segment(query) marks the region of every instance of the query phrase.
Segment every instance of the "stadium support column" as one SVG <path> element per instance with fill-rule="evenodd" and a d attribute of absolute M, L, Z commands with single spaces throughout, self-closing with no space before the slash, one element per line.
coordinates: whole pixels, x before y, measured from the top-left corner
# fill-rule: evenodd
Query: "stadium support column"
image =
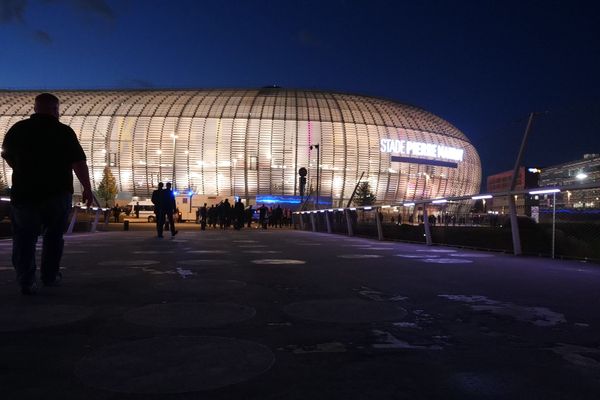
<path fill-rule="evenodd" d="M 384 239 L 382 225 L 382 217 L 381 208 L 377 207 L 374 211 L 376 214 L 376 222 L 378 235 L 378 239 L 379 241 L 383 241 Z"/>
<path fill-rule="evenodd" d="M 327 231 L 330 235 L 332 232 L 332 230 L 330 218 L 330 213 L 329 211 L 325 211 L 325 214 L 324 214 L 326 222 L 327 230 Z"/>
<path fill-rule="evenodd" d="M 521 255 L 522 253 L 516 206 L 516 201 L 512 193 L 515 189 L 517 180 L 517 177 L 523 154 L 525 149 L 528 137 L 535 113 L 530 113 L 527 125 L 515 164 L 513 171 L 511 182 L 509 200 L 509 207 L 513 246 L 514 255 Z"/>
<path fill-rule="evenodd" d="M 426 239 L 426 245 L 428 246 L 432 246 L 432 242 L 431 229 L 429 222 L 428 214 L 427 209 L 427 205 L 423 203 L 423 220 Z"/>

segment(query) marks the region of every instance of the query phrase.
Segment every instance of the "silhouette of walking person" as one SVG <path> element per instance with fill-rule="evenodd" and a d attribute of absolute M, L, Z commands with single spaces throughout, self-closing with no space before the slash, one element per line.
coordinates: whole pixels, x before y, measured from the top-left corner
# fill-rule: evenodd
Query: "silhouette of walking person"
<path fill-rule="evenodd" d="M 175 196 L 171 188 L 171 184 L 170 182 L 166 184 L 166 188 L 162 191 L 161 196 L 161 214 L 160 214 L 162 223 L 160 226 L 160 232 L 162 237 L 162 228 L 165 222 L 165 217 L 168 222 L 171 233 L 171 239 L 179 232 L 175 228 L 175 223 L 173 215 L 176 209 L 176 205 Z"/>
<path fill-rule="evenodd" d="M 59 98 L 49 93 L 42 93 L 35 98 L 34 113 L 30 118 L 16 123 L 6 133 L 2 146 L 2 156 L 13 170 L 11 192 L 13 239 L 12 261 L 17 275 L 17 280 L 23 295 L 31 295 L 37 292 L 35 251 L 39 233 L 43 233 L 43 242 L 40 271 L 42 283 L 46 286 L 58 286 L 62 278 L 60 266 L 64 246 L 63 233 L 72 204 L 73 184 L 73 170 L 83 187 L 82 200 L 89 206 L 93 203 L 93 197 L 85 154 L 74 131 L 68 126 L 59 122 Z"/>
<path fill-rule="evenodd" d="M 163 182 L 159 182 L 156 190 L 153 191 L 152 195 L 151 200 L 154 205 L 154 211 L 156 218 L 156 225 L 157 235 L 158 239 L 163 237 L 163 232 L 164 218 L 161 219 L 161 215 L 164 215 L 161 208 L 162 194 L 164 190 L 163 187 L 164 186 Z"/>

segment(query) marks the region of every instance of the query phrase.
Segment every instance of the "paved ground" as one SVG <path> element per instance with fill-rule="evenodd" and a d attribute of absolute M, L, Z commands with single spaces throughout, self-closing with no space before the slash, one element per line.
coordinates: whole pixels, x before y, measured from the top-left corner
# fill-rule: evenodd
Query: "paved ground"
<path fill-rule="evenodd" d="M 294 231 L 181 231 L 175 240 L 154 238 L 151 231 L 124 231 L 69 236 L 64 257 L 64 286 L 44 289 L 34 298 L 20 296 L 9 264 L 11 241 L 0 241 L 0 395 L 1 399 L 497 399 L 598 399 L 600 394 L 600 269 L 598 265 L 404 244 Z"/>

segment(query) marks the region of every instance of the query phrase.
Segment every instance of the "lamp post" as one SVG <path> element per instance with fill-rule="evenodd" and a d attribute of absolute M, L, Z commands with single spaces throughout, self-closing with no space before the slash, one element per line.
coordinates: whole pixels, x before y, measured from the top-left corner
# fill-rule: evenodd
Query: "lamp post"
<path fill-rule="evenodd" d="M 315 208 L 319 208 L 320 186 L 320 146 L 319 144 L 309 145 L 311 151 L 314 147 L 317 151 L 317 187 L 316 191 L 317 191 Z"/>
<path fill-rule="evenodd" d="M 236 187 L 235 180 L 236 182 L 235 175 L 235 171 L 237 163 L 237 159 L 235 158 L 232 160 L 233 164 L 233 172 L 232 170 L 233 178 L 233 188 L 232 193 L 233 191 L 234 202 L 236 201 L 235 196 L 235 185 Z"/>
<path fill-rule="evenodd" d="M 176 151 L 176 140 L 178 137 L 178 135 L 174 134 L 169 135 L 173 138 L 173 164 L 172 162 L 173 167 L 172 180 L 173 186 L 173 190 L 177 189 L 176 188 L 176 167 L 175 163 Z"/>

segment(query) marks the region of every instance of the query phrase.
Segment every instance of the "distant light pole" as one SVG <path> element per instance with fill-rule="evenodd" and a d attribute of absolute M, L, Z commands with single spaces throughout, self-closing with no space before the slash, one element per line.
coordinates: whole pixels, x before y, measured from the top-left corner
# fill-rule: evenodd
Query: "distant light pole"
<path fill-rule="evenodd" d="M 309 147 L 311 151 L 314 147 L 317 151 L 317 187 L 316 192 L 317 190 L 316 200 L 316 204 L 315 208 L 319 208 L 320 192 L 320 146 L 319 144 L 309 145 Z"/>
<path fill-rule="evenodd" d="M 235 171 L 237 163 L 237 159 L 235 158 L 232 160 L 233 164 L 233 172 L 232 170 L 233 176 L 233 188 L 232 193 L 233 191 L 234 202 L 236 201 L 235 196 L 235 181 L 236 183 L 235 175 Z"/>
<path fill-rule="evenodd" d="M 172 176 L 173 190 L 177 189 L 176 188 L 176 167 L 175 163 L 176 149 L 176 140 L 178 137 L 178 135 L 174 134 L 169 135 L 173 138 L 173 172 Z"/>

